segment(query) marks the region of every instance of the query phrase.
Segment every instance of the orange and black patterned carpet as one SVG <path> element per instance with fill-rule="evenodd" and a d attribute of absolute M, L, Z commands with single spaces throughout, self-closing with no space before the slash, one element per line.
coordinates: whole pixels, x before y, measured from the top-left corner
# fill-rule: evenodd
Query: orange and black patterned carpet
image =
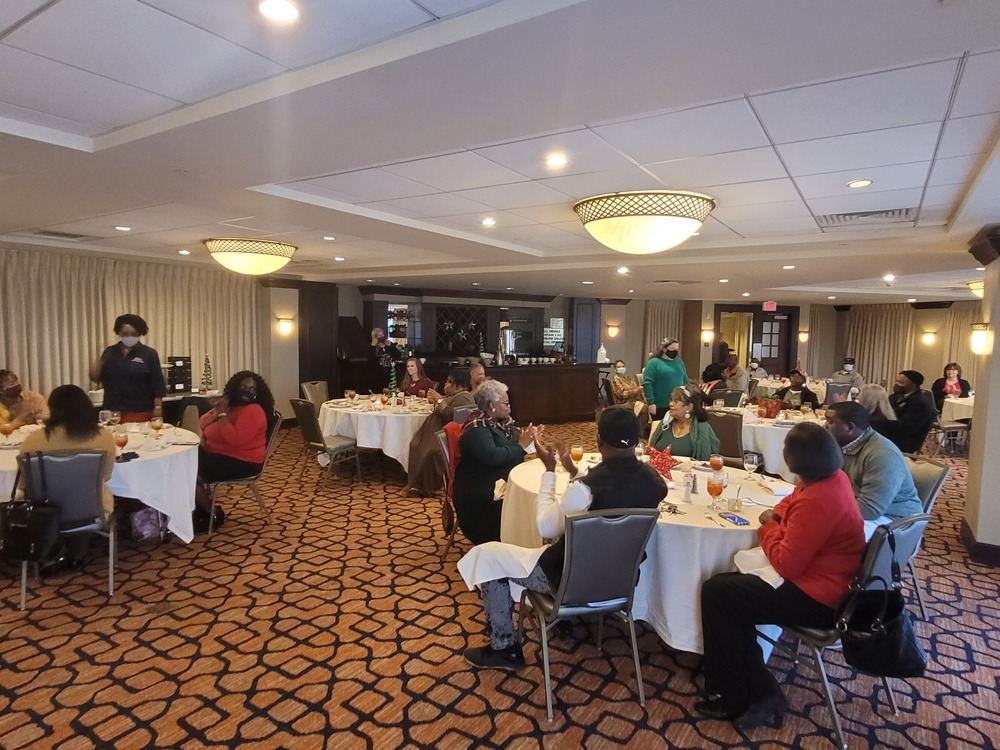
<path fill-rule="evenodd" d="M 364 452 L 362 482 L 348 476 L 346 466 L 318 487 L 315 463 L 299 482 L 300 435 L 295 429 L 284 431 L 262 484 L 273 513 L 269 524 L 250 497 L 224 497 L 229 520 L 210 540 L 200 535 L 190 546 L 171 541 L 150 549 L 122 542 L 115 598 L 106 597 L 104 558 L 97 555 L 85 571 L 30 583 L 29 610 L 17 611 L 16 569 L 6 569 L 0 581 L 0 740 L 1 748 L 374 748 L 435 747 L 832 748 L 830 722 L 816 678 L 776 655 L 770 660 L 792 706 L 781 730 L 757 729 L 744 736 L 724 722 L 694 720 L 693 705 L 699 696 L 698 656 L 670 652 L 644 623 L 638 625 L 648 705 L 639 707 L 627 641 L 611 634 L 599 655 L 585 624 L 575 626 L 572 639 L 553 639 L 554 723 L 547 723 L 536 640 L 526 645 L 527 668 L 516 674 L 471 671 L 460 656 L 467 641 L 485 642 L 479 597 L 465 588 L 454 565 L 466 542 L 443 565 L 438 554 L 443 542 L 438 501 L 406 496 L 401 467 L 375 452 Z M 916 627 L 932 658 L 926 677 L 896 684 L 901 713 L 893 717 L 879 684 L 846 668 L 838 654 L 828 655 L 829 672 L 851 747 L 943 748 L 994 747 L 1000 734 L 1000 637 L 1000 575 L 988 568 L 970 564 L 958 536 L 966 474 L 965 460 L 952 459 L 955 469 L 937 505 L 919 563 L 931 618 Z M 565 440 L 595 446 L 594 425 L 572 424 L 549 428 Z"/>

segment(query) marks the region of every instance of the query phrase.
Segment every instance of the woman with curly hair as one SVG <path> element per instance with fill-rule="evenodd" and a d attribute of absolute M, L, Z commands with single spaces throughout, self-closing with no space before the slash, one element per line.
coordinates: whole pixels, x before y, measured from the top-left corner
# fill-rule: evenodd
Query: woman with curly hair
<path fill-rule="evenodd" d="M 220 481 L 245 478 L 259 474 L 264 464 L 269 427 L 274 417 L 274 397 L 269 387 L 261 376 L 251 371 L 241 371 L 232 376 L 227 383 L 221 397 L 217 400 L 212 409 L 201 416 L 200 423 L 203 435 L 203 444 L 199 449 L 199 482 L 196 493 L 195 530 L 207 530 L 212 497 L 206 485 Z M 224 522 L 225 514 L 217 505 L 213 526 L 218 527 Z"/>

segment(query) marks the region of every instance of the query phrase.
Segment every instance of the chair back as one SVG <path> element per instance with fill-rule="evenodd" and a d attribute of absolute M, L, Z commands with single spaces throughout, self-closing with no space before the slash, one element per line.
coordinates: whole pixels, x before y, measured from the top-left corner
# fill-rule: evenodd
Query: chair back
<path fill-rule="evenodd" d="M 563 573 L 554 601 L 554 611 L 581 608 L 595 612 L 603 610 L 630 610 L 639 568 L 646 545 L 658 518 L 658 511 L 654 509 L 630 508 L 616 508 L 567 515 L 565 530 L 565 551 Z M 600 549 L 601 553 L 595 556 L 594 551 Z"/>
<path fill-rule="evenodd" d="M 911 516 L 877 527 L 866 546 L 863 560 L 855 581 L 854 588 L 864 587 L 874 577 L 882 578 L 887 584 L 892 585 L 894 565 L 899 572 L 918 552 L 924 531 L 930 519 L 929 514 L 916 514 Z M 895 540 L 895 553 L 891 548 L 888 539 L 890 529 Z M 880 588 L 881 584 L 876 582 L 872 588 Z"/>
<path fill-rule="evenodd" d="M 460 425 L 464 425 L 470 414 L 474 411 L 476 407 L 470 406 L 455 407 L 452 422 Z"/>
<path fill-rule="evenodd" d="M 322 451 L 326 451 L 326 446 L 319 423 L 315 403 L 305 399 L 289 399 L 304 441 L 309 448 Z"/>
<path fill-rule="evenodd" d="M 183 429 L 187 430 L 201 437 L 202 433 L 200 422 L 200 414 L 197 406 L 193 404 L 188 404 L 183 411 L 179 426 Z"/>
<path fill-rule="evenodd" d="M 321 404 L 329 400 L 328 385 L 327 381 L 307 381 L 300 384 L 305 399 L 316 404 Z"/>
<path fill-rule="evenodd" d="M 435 436 L 444 459 L 446 468 L 444 478 L 445 495 L 451 499 L 452 493 L 451 483 L 452 477 L 450 455 L 448 443 L 448 435 L 444 429 L 435 432 Z"/>
<path fill-rule="evenodd" d="M 461 457 L 460 438 L 463 426 L 455 422 L 444 424 L 443 431 L 446 435 L 447 448 L 446 452 L 446 456 L 449 460 L 448 468 L 449 482 L 449 489 L 454 481 L 455 469 Z"/>
<path fill-rule="evenodd" d="M 834 403 L 834 396 L 845 395 L 850 399 L 852 387 L 854 387 L 849 383 L 828 383 L 826 389 L 826 395 L 824 400 L 826 404 L 830 404 Z"/>
<path fill-rule="evenodd" d="M 924 513 L 930 514 L 937 498 L 951 470 L 950 466 L 936 461 L 911 454 L 907 454 L 906 463 L 921 501 Z"/>
<path fill-rule="evenodd" d="M 651 439 L 660 425 L 663 420 L 653 420 L 650 425 L 650 431 L 649 436 Z"/>
<path fill-rule="evenodd" d="M 613 385 L 609 378 L 605 377 L 602 381 L 602 387 L 604 395 L 605 405 L 610 406 L 615 405 L 616 401 L 614 396 Z"/>
<path fill-rule="evenodd" d="M 268 424 L 268 430 L 267 443 L 264 464 L 260 473 L 262 473 L 274 451 L 277 444 L 277 439 L 282 423 L 282 414 L 276 409 L 269 419 Z"/>
<path fill-rule="evenodd" d="M 750 397 L 753 397 L 756 389 L 760 382 L 760 378 L 750 378 L 748 386 L 748 393 Z"/>
<path fill-rule="evenodd" d="M 708 423 L 712 428 L 720 442 L 720 452 L 724 457 L 737 459 L 742 466 L 743 447 L 742 438 L 743 414 L 712 411 L 708 411 Z"/>
<path fill-rule="evenodd" d="M 90 450 L 86 451 L 49 451 L 17 455 L 18 468 L 24 480 L 25 499 L 41 502 L 48 502 L 60 508 L 60 531 L 72 531 L 100 527 L 103 516 L 102 494 L 103 476 L 103 466 L 107 452 Z"/>
<path fill-rule="evenodd" d="M 740 406 L 741 402 L 745 395 L 742 390 L 730 389 L 715 389 L 708 395 L 709 399 L 713 402 L 717 399 L 723 399 L 725 407 L 735 408 Z"/>

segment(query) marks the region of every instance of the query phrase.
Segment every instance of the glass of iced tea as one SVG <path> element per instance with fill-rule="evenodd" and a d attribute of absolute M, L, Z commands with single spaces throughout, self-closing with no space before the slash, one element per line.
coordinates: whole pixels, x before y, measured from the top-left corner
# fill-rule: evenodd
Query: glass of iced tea
<path fill-rule="evenodd" d="M 803 416 L 808 417 L 812 409 L 810 404 L 807 402 L 803 402 L 800 406 L 800 411 Z"/>
<path fill-rule="evenodd" d="M 128 432 L 122 428 L 114 432 L 114 440 L 115 444 L 119 449 L 124 449 L 127 445 L 129 440 Z M 122 450 L 119 450 L 118 456 L 122 454 Z"/>
<path fill-rule="evenodd" d="M 716 502 L 728 485 L 728 473 L 724 471 L 714 471 L 707 483 L 708 492 L 712 498 L 712 502 L 709 506 L 709 510 L 718 510 L 722 507 Z"/>
<path fill-rule="evenodd" d="M 575 445 L 571 447 L 570 452 L 571 457 L 574 463 L 578 463 L 582 461 L 584 453 L 582 446 Z"/>
<path fill-rule="evenodd" d="M 164 425 L 162 417 L 155 417 L 149 421 L 150 428 L 154 431 L 154 439 L 159 440 L 160 438 L 160 432 L 163 428 Z"/>
<path fill-rule="evenodd" d="M 109 420 L 109 424 L 113 426 L 120 424 L 121 420 L 121 413 L 118 411 L 111 411 L 111 415 Z"/>
<path fill-rule="evenodd" d="M 417 396 L 422 399 L 426 397 L 427 393 L 426 389 L 418 389 L 418 391 Z"/>
<path fill-rule="evenodd" d="M 389 402 L 389 395 L 385 393 L 384 392 L 381 396 L 381 402 L 383 406 L 386 406 Z"/>
<path fill-rule="evenodd" d="M 724 466 L 724 457 L 720 454 L 712 454 L 709 461 L 711 469 L 715 472 L 719 472 L 723 470 Z"/>
<path fill-rule="evenodd" d="M 14 424 L 6 422 L 0 425 L 0 435 L 2 435 L 4 439 L 3 441 L 5 445 L 9 442 L 9 438 L 13 433 L 15 429 Z"/>

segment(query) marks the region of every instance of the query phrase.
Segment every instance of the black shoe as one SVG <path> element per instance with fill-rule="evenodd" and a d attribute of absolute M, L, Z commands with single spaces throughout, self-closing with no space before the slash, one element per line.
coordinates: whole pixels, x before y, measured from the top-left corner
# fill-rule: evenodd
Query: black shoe
<path fill-rule="evenodd" d="M 225 514 L 223 510 L 220 506 L 216 506 L 214 514 L 213 529 L 217 529 L 223 525 L 225 521 Z"/>
<path fill-rule="evenodd" d="M 740 713 L 739 711 L 730 709 L 726 704 L 721 696 L 715 695 L 706 700 L 697 702 L 694 707 L 696 712 L 702 716 L 709 719 L 724 720 L 734 720 Z"/>
<path fill-rule="evenodd" d="M 744 730 L 751 729 L 765 725 L 775 728 L 780 728 L 783 722 L 783 718 L 788 707 L 787 702 L 782 693 L 776 692 L 754 703 L 744 712 L 734 720 L 734 725 L 737 729 Z"/>
<path fill-rule="evenodd" d="M 520 643 L 503 650 L 494 650 L 490 646 L 467 648 L 464 652 L 464 658 L 472 665 L 478 668 L 498 669 L 510 671 L 517 671 L 525 667 L 525 663 Z"/>
<path fill-rule="evenodd" d="M 193 529 L 195 533 L 207 533 L 209 529 L 209 515 L 207 511 L 197 506 L 192 513 L 192 517 Z"/>

